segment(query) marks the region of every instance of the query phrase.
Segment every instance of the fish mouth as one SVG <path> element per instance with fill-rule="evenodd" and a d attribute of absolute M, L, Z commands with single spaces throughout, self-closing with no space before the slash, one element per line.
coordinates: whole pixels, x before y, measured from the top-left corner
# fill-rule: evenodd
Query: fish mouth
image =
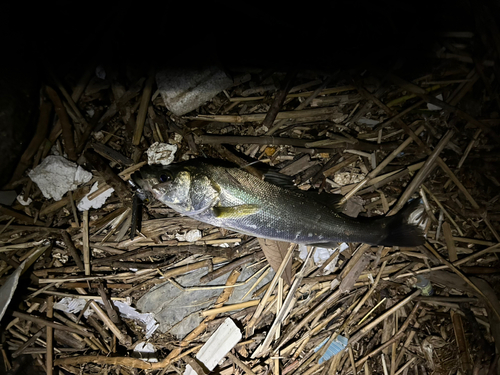
<path fill-rule="evenodd" d="M 141 200 L 145 202 L 149 202 L 152 196 L 151 193 L 151 187 L 148 181 L 143 175 L 140 170 L 138 170 L 132 174 L 129 183 L 134 191 L 134 192 Z"/>

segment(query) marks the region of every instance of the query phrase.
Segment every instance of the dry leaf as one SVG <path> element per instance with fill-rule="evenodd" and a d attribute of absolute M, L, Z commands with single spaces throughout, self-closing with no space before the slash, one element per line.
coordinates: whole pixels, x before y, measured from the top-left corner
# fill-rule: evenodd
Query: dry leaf
<path fill-rule="evenodd" d="M 287 242 L 278 241 L 269 239 L 258 238 L 259 243 L 265 255 L 267 260 L 273 269 L 276 271 L 278 270 L 283 260 L 287 253 L 290 244 Z M 284 281 L 289 285 L 291 285 L 292 273 L 292 261 L 291 258 L 285 269 L 282 276 Z"/>

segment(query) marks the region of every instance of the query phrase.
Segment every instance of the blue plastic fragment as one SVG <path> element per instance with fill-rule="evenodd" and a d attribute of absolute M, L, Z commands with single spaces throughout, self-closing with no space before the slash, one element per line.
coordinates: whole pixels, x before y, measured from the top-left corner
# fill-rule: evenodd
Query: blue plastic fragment
<path fill-rule="evenodd" d="M 346 347 L 348 343 L 348 339 L 347 338 L 340 335 L 339 334 L 335 340 L 333 340 L 333 341 L 326 351 L 324 355 L 320 358 L 318 363 L 320 364 L 329 359 L 334 355 L 342 351 Z M 323 342 L 318 345 L 314 350 L 316 352 L 322 348 L 322 346 L 331 338 L 326 338 Z"/>

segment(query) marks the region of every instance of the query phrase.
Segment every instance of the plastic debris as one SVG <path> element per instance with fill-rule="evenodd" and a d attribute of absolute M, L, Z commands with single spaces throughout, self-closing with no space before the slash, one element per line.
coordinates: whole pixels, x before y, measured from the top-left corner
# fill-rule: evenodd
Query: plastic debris
<path fill-rule="evenodd" d="M 61 200 L 64 195 L 69 191 L 75 190 L 78 186 L 89 181 L 92 177 L 92 174 L 76 164 L 60 156 L 49 155 L 39 165 L 28 173 L 29 177 L 35 182 L 41 191 L 45 198 L 52 198 L 56 201 Z"/>
<path fill-rule="evenodd" d="M 177 116 L 181 116 L 197 108 L 215 96 L 223 90 L 229 88 L 233 82 L 222 70 L 215 66 L 211 66 L 204 69 L 167 69 L 160 71 L 156 74 L 156 80 L 159 91 L 167 108 Z"/>
<path fill-rule="evenodd" d="M 45 252 L 50 245 L 45 245 L 38 248 L 35 252 L 19 265 L 13 273 L 7 278 L 5 282 L 0 288 L 0 320 L 2 319 L 10 303 L 15 291 L 16 291 L 20 276 L 22 275 L 43 252 Z"/>
<path fill-rule="evenodd" d="M 438 111 L 443 109 L 442 108 L 433 104 L 429 103 L 427 103 L 427 106 L 428 110 L 434 111 Z M 436 96 L 436 99 L 443 100 L 443 98 L 442 94 L 440 94 Z"/>
<path fill-rule="evenodd" d="M 380 122 L 380 121 L 372 119 L 365 118 L 361 118 L 356 122 L 359 124 L 367 125 L 371 127 L 372 127 L 379 124 Z"/>
<path fill-rule="evenodd" d="M 0 191 L 0 204 L 2 204 L 8 206 L 9 206 L 15 201 L 17 194 L 15 190 L 8 190 L 6 191 Z"/>
<path fill-rule="evenodd" d="M 318 363 L 320 364 L 329 359 L 334 355 L 344 350 L 348 343 L 348 339 L 347 338 L 340 335 L 338 335 L 333 341 L 328 348 L 323 356 L 319 359 Z M 327 342 L 330 338 L 327 338 L 313 350 L 316 352 L 319 351 Z"/>
<path fill-rule="evenodd" d="M 208 370 L 212 371 L 217 365 L 237 343 L 241 340 L 242 336 L 240 329 L 236 325 L 231 318 L 227 318 L 201 348 L 199 352 L 197 353 L 196 358 L 203 363 Z M 190 365 L 187 365 L 184 375 L 195 375 L 197 374 Z"/>
<path fill-rule="evenodd" d="M 174 144 L 171 144 L 155 142 L 148 148 L 147 152 L 148 160 L 148 164 L 159 164 L 166 165 L 171 164 L 173 160 L 178 147 Z"/>
<path fill-rule="evenodd" d="M 114 191 L 114 189 L 110 188 L 103 192 L 93 199 L 89 201 L 88 197 L 93 193 L 98 190 L 98 181 L 92 187 L 89 193 L 81 199 L 77 206 L 78 210 L 83 211 L 90 210 L 88 209 L 92 208 L 96 209 L 101 207 L 111 195 Z"/>
<path fill-rule="evenodd" d="M 333 253 L 334 253 L 336 249 L 316 247 L 312 258 L 314 262 L 317 266 L 321 266 L 324 262 L 328 260 Z M 323 274 L 325 275 L 334 272 L 338 258 L 338 255 L 330 264 L 325 267 Z M 306 259 L 307 255 L 307 245 L 299 245 L 299 256 L 302 260 Z M 343 251 L 349 247 L 346 242 L 339 245 L 340 250 L 339 252 Z"/>
<path fill-rule="evenodd" d="M 137 302 L 137 307 L 140 311 L 154 313 L 154 315 L 160 325 L 159 330 L 164 333 L 169 333 L 181 339 L 199 325 L 203 319 L 199 311 L 209 308 L 220 294 L 220 289 L 189 290 L 189 287 L 200 285 L 200 278 L 207 274 L 209 268 L 205 267 L 185 275 L 176 278 L 176 282 L 183 286 L 185 289 L 181 290 L 168 281 L 153 288 L 141 297 Z M 230 304 L 242 302 L 252 299 L 251 293 L 243 299 L 247 292 L 252 286 L 253 282 L 248 282 L 236 287 L 227 303 Z M 248 267 L 242 271 L 237 283 L 242 283 L 255 274 L 254 268 Z M 203 285 L 205 286 L 224 285 L 230 274 L 226 274 Z M 271 271 L 256 287 L 256 289 L 263 286 L 272 279 L 274 272 Z"/>
<path fill-rule="evenodd" d="M 135 347 L 133 351 L 134 353 L 134 357 L 139 358 L 145 361 L 146 362 L 153 362 L 151 363 L 158 362 L 158 360 L 156 354 L 156 349 L 154 345 L 150 343 L 143 342 L 139 342 Z"/>

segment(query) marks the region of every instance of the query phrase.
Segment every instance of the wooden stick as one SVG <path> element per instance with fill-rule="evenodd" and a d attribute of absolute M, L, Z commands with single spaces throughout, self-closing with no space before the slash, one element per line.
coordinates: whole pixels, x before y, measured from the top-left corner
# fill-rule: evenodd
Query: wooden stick
<path fill-rule="evenodd" d="M 46 345 L 47 343 L 46 352 L 46 367 L 48 375 L 53 375 L 53 359 L 54 353 L 53 348 L 54 332 L 52 326 L 46 326 Z M 47 299 L 47 306 L 46 315 L 48 319 L 53 319 L 53 307 L 54 297 L 50 295 Z"/>
<path fill-rule="evenodd" d="M 443 258 L 433 247 L 429 245 L 430 246 L 426 246 L 440 261 L 454 272 L 461 278 L 477 292 L 483 299 L 497 316 L 500 320 L 500 313 L 494 306 L 490 300 L 483 293 L 480 289 L 465 276 L 452 264 Z"/>
<path fill-rule="evenodd" d="M 76 151 L 76 147 L 74 139 L 74 135 L 70 121 L 68 115 L 64 106 L 56 91 L 49 86 L 46 86 L 46 91 L 49 97 L 54 105 L 54 108 L 61 122 L 62 133 L 64 140 L 65 149 L 68 155 L 68 160 L 76 161 L 77 157 Z"/>
<path fill-rule="evenodd" d="M 414 93 L 419 96 L 424 100 L 429 103 L 436 105 L 451 113 L 455 113 L 464 120 L 472 124 L 486 133 L 493 137 L 496 141 L 500 143 L 500 136 L 493 131 L 486 125 L 465 112 L 443 101 L 438 99 L 433 96 L 428 94 L 426 90 L 423 89 L 416 85 L 406 81 L 392 74 L 384 75 L 396 84 L 409 91 Z"/>
<path fill-rule="evenodd" d="M 127 347 L 131 345 L 133 340 L 128 336 L 123 334 L 96 302 L 92 300 L 90 303 L 90 305 L 97 315 L 106 325 L 113 333 L 117 337 L 121 344 Z M 88 293 L 82 288 L 76 288 L 77 292 L 84 295 Z"/>
<path fill-rule="evenodd" d="M 263 299 L 259 300 L 252 300 L 245 302 L 229 305 L 227 305 L 223 307 L 212 309 L 201 312 L 201 316 L 207 317 L 209 316 L 236 310 L 243 309 L 249 307 L 256 306 L 262 304 Z M 268 302 L 272 302 L 275 300 L 276 296 L 271 296 L 267 299 L 266 303 Z"/>
<path fill-rule="evenodd" d="M 154 69 L 151 69 L 143 91 L 136 121 L 136 126 L 132 142 L 133 145 L 138 146 L 140 143 L 142 135 L 148 107 L 151 98 L 152 88 L 154 83 L 155 77 L 155 73 Z"/>
<path fill-rule="evenodd" d="M 231 352 L 227 352 L 227 357 L 242 369 L 249 375 L 256 375 L 251 369 L 250 367 L 249 367 L 245 364 L 238 358 L 233 354 Z"/>
<path fill-rule="evenodd" d="M 193 117 L 187 117 L 187 119 L 195 120 L 219 122 L 239 124 L 243 124 L 246 122 L 259 122 L 264 120 L 267 114 L 265 113 L 258 113 L 256 114 L 230 115 L 200 115 Z M 337 107 L 322 107 L 318 108 L 298 111 L 285 111 L 279 112 L 276 116 L 276 120 L 285 119 L 298 119 L 308 117 L 313 117 L 332 114 L 338 111 Z"/>
<path fill-rule="evenodd" d="M 84 265 L 85 275 L 88 276 L 90 275 L 90 257 L 89 234 L 89 214 L 88 210 L 84 210 L 83 213 L 82 230 L 83 228 L 83 251 Z"/>
<path fill-rule="evenodd" d="M 20 346 L 16 351 L 12 353 L 12 357 L 15 358 L 24 352 L 24 350 L 33 344 L 42 334 L 46 327 L 41 327 L 36 333 L 32 335 L 30 339 Z"/>
<path fill-rule="evenodd" d="M 454 131 L 450 129 L 443 137 L 435 148 L 431 156 L 429 156 L 424 165 L 409 184 L 404 192 L 388 214 L 388 216 L 394 215 L 396 213 L 405 205 L 410 197 L 416 190 L 421 184 L 431 171 L 437 158 L 454 134 Z"/>
<path fill-rule="evenodd" d="M 54 364 L 57 366 L 85 364 L 90 363 L 115 365 L 143 369 L 162 369 L 169 366 L 172 363 L 183 358 L 191 353 L 200 349 L 203 345 L 198 345 L 172 359 L 165 359 L 156 363 L 152 363 L 146 362 L 141 359 L 128 357 L 116 357 L 94 356 L 81 356 L 56 359 Z"/>
<path fill-rule="evenodd" d="M 352 344 L 358 341 L 368 333 L 369 331 L 386 318 L 391 315 L 397 310 L 398 310 L 420 294 L 421 290 L 417 290 L 385 312 L 368 324 L 360 329 L 352 336 L 350 340 L 351 344 Z"/>
<path fill-rule="evenodd" d="M 469 351 L 467 345 L 467 340 L 466 338 L 462 320 L 461 315 L 455 313 L 452 309 L 450 312 L 456 341 L 458 348 L 458 352 L 460 360 L 462 370 L 467 374 L 471 373 L 472 370 L 472 366 Z"/>
<path fill-rule="evenodd" d="M 357 192 L 367 183 L 376 176 L 413 141 L 413 137 L 408 137 L 397 149 L 393 151 L 373 170 L 347 194 L 342 199 L 339 204 L 342 204 L 353 196 Z M 422 125 L 415 132 L 418 136 L 426 127 Z"/>
<path fill-rule="evenodd" d="M 261 125 L 269 129 L 275 121 L 277 115 L 282 107 L 288 93 L 291 88 L 291 85 L 297 73 L 296 71 L 291 71 L 293 72 L 288 72 L 284 80 L 285 81 L 282 89 L 279 90 L 275 97 L 273 102 L 270 107 Z"/>
<path fill-rule="evenodd" d="M 93 337 L 92 333 L 75 329 L 61 324 L 55 323 L 51 321 L 31 315 L 15 311 L 11 314 L 15 317 L 26 320 L 34 322 L 38 324 L 57 329 L 74 333 L 81 334 L 88 337 Z"/>
<path fill-rule="evenodd" d="M 293 251 L 296 245 L 293 243 L 291 243 L 287 252 L 279 268 L 276 272 L 274 277 L 269 286 L 257 309 L 251 319 L 248 323 L 246 328 L 247 332 L 252 332 L 253 328 L 255 325 L 270 297 L 279 279 L 282 275 L 291 258 L 293 254 Z"/>
<path fill-rule="evenodd" d="M 454 262 L 458 260 L 458 258 L 456 248 L 453 239 L 450 226 L 448 222 L 444 222 L 442 226 L 443 231 L 443 235 L 444 235 L 447 247 L 450 262 Z"/>
<path fill-rule="evenodd" d="M 70 235 L 65 231 L 62 231 L 61 233 L 63 240 L 67 247 L 70 254 L 73 258 L 77 266 L 81 271 L 85 271 L 84 265 L 81 259 L 79 252 L 76 248 L 72 240 Z M 88 239 L 88 234 L 87 236 L 87 241 Z M 84 211 L 87 212 L 89 211 Z"/>

